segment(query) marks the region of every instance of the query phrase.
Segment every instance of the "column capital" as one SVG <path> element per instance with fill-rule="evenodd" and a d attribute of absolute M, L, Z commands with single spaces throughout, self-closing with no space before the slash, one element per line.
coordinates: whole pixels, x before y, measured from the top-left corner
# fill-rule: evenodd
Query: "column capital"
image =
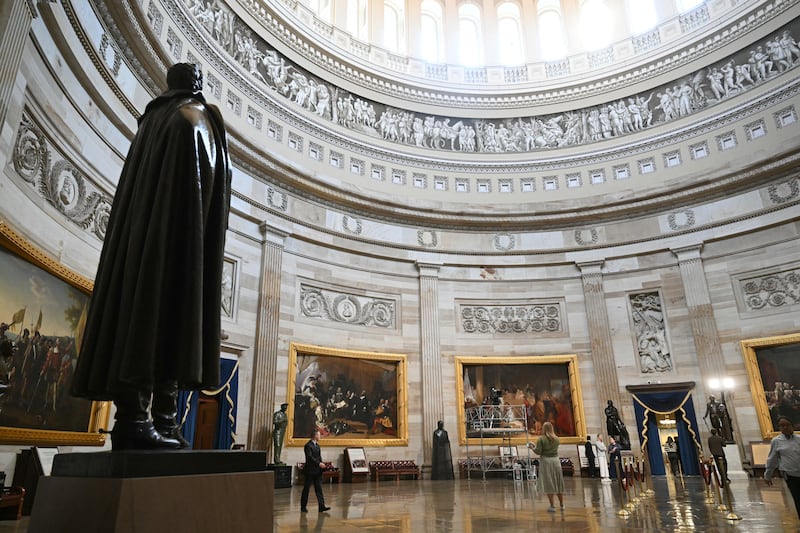
<path fill-rule="evenodd" d="M 293 234 L 290 229 L 284 226 L 280 226 L 268 221 L 263 221 L 259 224 L 259 228 L 265 241 L 282 246 L 283 246 L 285 239 Z"/>
<path fill-rule="evenodd" d="M 672 253 L 675 254 L 679 262 L 689 261 L 694 260 L 700 259 L 700 253 L 704 244 L 700 243 L 682 247 L 671 248 Z"/>
<path fill-rule="evenodd" d="M 590 275 L 598 275 L 602 273 L 602 267 L 604 263 L 604 260 L 597 260 L 599 261 L 579 262 L 575 264 L 581 271 L 581 276 Z"/>
<path fill-rule="evenodd" d="M 442 263 L 427 262 L 421 261 L 416 261 L 416 265 L 420 274 L 420 276 L 437 277 L 442 266 Z"/>

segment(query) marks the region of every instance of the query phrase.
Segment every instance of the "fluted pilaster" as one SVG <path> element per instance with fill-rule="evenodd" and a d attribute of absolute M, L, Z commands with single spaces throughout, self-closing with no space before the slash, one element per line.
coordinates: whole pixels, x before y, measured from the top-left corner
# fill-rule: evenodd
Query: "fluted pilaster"
<path fill-rule="evenodd" d="M 418 263 L 420 290 L 420 326 L 422 374 L 423 435 L 427 438 L 433 434 L 439 420 L 443 420 L 444 410 L 444 405 L 442 393 L 442 366 L 440 346 L 438 299 L 438 277 L 440 265 L 425 263 Z M 423 445 L 425 465 L 430 465 L 432 461 L 430 445 Z"/>
<path fill-rule="evenodd" d="M 0 61 L 0 127 L 4 122 L 19 70 L 20 63 L 27 40 L 27 35 L 30 30 L 33 14 L 31 4 L 25 0 L 11 0 L 0 2 Z"/>
<path fill-rule="evenodd" d="M 261 276 L 252 379 L 251 407 L 249 426 L 248 449 L 267 450 L 271 442 L 272 416 L 275 405 L 275 390 L 278 353 L 278 338 L 282 265 L 284 243 L 290 232 L 263 222 L 260 227 L 263 236 L 261 264 Z"/>
<path fill-rule="evenodd" d="M 710 295 L 700 254 L 701 244 L 672 250 L 678 259 L 690 322 L 696 348 L 698 363 L 704 378 L 721 377 L 725 372 L 724 361 L 717 327 L 713 312 Z"/>
<path fill-rule="evenodd" d="M 607 400 L 612 400 L 619 409 L 621 405 L 621 398 L 605 298 L 601 268 L 603 263 L 600 261 L 577 264 L 581 271 L 592 357 L 597 387 L 598 408 L 595 416 L 595 420 L 605 420 L 604 408 Z M 605 424 L 600 424 L 601 430 L 605 430 Z"/>

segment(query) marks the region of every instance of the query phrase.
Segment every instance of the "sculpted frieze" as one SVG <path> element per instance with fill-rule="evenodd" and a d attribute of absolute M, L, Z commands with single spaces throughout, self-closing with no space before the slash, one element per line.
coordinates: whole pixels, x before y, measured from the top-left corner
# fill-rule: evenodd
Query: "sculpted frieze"
<path fill-rule="evenodd" d="M 494 334 L 535 333 L 552 333 L 563 332 L 562 308 L 559 302 L 531 302 L 523 304 L 497 304 L 477 305 L 465 303 L 459 303 L 459 310 L 462 330 L 467 333 L 490 333 Z"/>
<path fill-rule="evenodd" d="M 395 327 L 397 305 L 395 301 L 388 299 L 348 293 L 342 291 L 312 286 L 305 283 L 300 283 L 300 302 L 299 309 L 304 317 L 362 326 L 387 329 L 391 329 Z"/>
<path fill-rule="evenodd" d="M 101 192 L 95 184 L 76 166 L 62 155 L 27 114 L 23 113 L 22 120 L 18 128 L 14 146 L 12 160 L 15 171 L 36 193 L 65 216 L 68 220 L 102 240 L 105 236 L 111 204 L 111 198 Z"/>
<path fill-rule="evenodd" d="M 343 128 L 399 144 L 437 151 L 476 153 L 499 153 L 534 152 L 588 144 L 640 132 L 691 115 L 740 94 L 795 68 L 800 62 L 800 47 L 793 36 L 799 31 L 800 23 L 796 20 L 751 46 L 686 76 L 642 93 L 632 94 L 599 105 L 553 114 L 496 119 L 458 118 L 420 114 L 410 110 L 384 105 L 329 83 L 298 66 L 270 46 L 225 5 L 183 0 L 188 14 L 207 36 L 271 93 L 295 106 Z"/>
<path fill-rule="evenodd" d="M 795 268 L 788 270 L 757 276 L 738 279 L 740 291 L 743 293 L 745 306 L 747 311 L 757 311 L 780 308 L 784 308 L 800 303 L 800 269 Z"/>

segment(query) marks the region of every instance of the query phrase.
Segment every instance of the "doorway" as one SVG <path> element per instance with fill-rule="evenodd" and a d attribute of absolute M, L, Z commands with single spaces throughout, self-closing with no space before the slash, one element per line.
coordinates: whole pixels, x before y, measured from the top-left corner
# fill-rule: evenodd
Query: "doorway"
<path fill-rule="evenodd" d="M 632 386 L 626 387 L 633 395 L 637 426 L 640 441 L 647 452 L 652 475 L 665 475 L 669 461 L 663 446 L 671 435 L 677 443 L 679 467 L 684 475 L 699 475 L 698 450 L 700 443 L 698 426 L 691 393 L 694 387 L 694 382 L 682 384 Z"/>
<path fill-rule="evenodd" d="M 196 425 L 193 445 L 193 449 L 198 450 L 206 450 L 215 449 L 215 445 L 217 438 L 217 432 L 219 424 L 219 400 L 218 396 L 209 396 L 202 393 L 198 401 Z"/>

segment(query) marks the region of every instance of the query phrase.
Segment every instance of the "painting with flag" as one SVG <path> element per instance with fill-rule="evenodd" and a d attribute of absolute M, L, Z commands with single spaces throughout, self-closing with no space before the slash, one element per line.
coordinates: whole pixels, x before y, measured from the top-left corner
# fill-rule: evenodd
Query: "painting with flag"
<path fill-rule="evenodd" d="M 94 402 L 70 396 L 69 386 L 78 356 L 91 289 L 91 282 L 66 268 L 37 250 L 0 220 L 0 319 L 8 318 L 2 322 L 0 369 L 0 439 L 4 442 L 43 444 L 102 445 L 106 439 L 97 429 L 106 427 L 109 408 L 107 402 Z"/>

